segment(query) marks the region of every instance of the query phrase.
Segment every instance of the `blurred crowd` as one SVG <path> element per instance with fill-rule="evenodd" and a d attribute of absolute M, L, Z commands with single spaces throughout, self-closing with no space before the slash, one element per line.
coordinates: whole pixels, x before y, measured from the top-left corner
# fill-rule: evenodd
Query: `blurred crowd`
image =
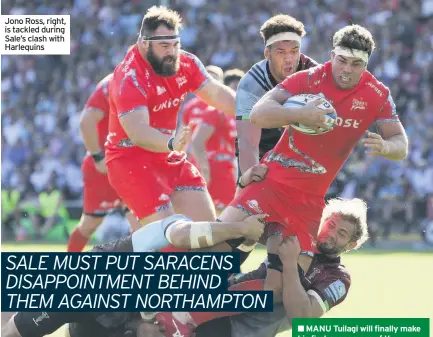
<path fill-rule="evenodd" d="M 180 12 L 184 22 L 184 28 L 181 34 L 183 48 L 197 55 L 206 64 L 213 64 L 225 68 L 238 67 L 246 71 L 263 57 L 263 42 L 259 35 L 259 28 L 264 21 L 274 14 L 287 13 L 304 22 L 307 34 L 302 43 L 301 51 L 319 62 L 327 62 L 332 44 L 331 37 L 336 30 L 352 22 L 366 26 L 373 34 L 377 47 L 369 63 L 369 70 L 391 89 L 400 118 L 407 130 L 410 141 L 410 154 L 407 161 L 399 163 L 367 157 L 360 146 L 347 163 L 329 193 L 349 197 L 356 195 L 366 198 L 371 206 L 371 218 L 383 227 L 386 235 L 393 226 L 393 219 L 400 218 L 404 232 L 416 228 L 422 219 L 433 216 L 427 206 L 427 198 L 433 195 L 433 96 L 433 0 L 265 0 L 169 0 L 170 6 Z M 143 14 L 147 8 L 160 2 L 156 0 L 2 0 L 2 14 L 71 14 L 71 56 L 1 56 L 2 166 L 2 189 L 18 190 L 23 198 L 31 198 L 53 186 L 62 192 L 63 200 L 80 200 L 82 187 L 80 165 L 85 152 L 79 133 L 80 111 L 95 85 L 121 61 L 129 45 L 135 42 Z"/>

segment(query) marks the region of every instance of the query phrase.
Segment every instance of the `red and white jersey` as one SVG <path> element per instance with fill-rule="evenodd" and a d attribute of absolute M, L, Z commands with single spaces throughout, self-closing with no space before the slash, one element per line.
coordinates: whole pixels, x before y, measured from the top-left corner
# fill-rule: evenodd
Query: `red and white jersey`
<path fill-rule="evenodd" d="M 370 73 L 365 70 L 359 82 L 353 89 L 345 90 L 338 89 L 333 80 L 331 70 L 331 62 L 304 71 L 296 73 L 289 77 L 279 85 L 279 89 L 284 90 L 291 96 L 299 94 L 322 94 L 334 107 L 338 116 L 336 123 L 332 131 L 319 135 L 307 135 L 287 126 L 280 140 L 274 148 L 266 157 L 265 161 L 269 168 L 268 178 L 315 195 L 325 195 L 329 187 L 356 144 L 363 136 L 368 127 L 374 122 L 395 122 L 399 121 L 390 91 Z"/>
<path fill-rule="evenodd" d="M 208 105 L 202 100 L 199 98 L 193 98 L 184 105 L 182 117 L 182 121 L 185 126 L 192 122 L 193 133 L 196 126 L 205 124 L 214 128 L 214 131 L 212 135 L 208 140 L 206 144 L 206 151 L 209 158 L 211 158 L 217 155 L 227 155 L 235 158 L 235 140 L 237 136 L 236 123 L 235 116 L 230 116 Z"/>
<path fill-rule="evenodd" d="M 163 77 L 155 73 L 151 65 L 140 55 L 137 45 L 127 53 L 124 59 L 116 68 L 109 88 L 110 96 L 110 111 L 109 134 L 106 145 L 107 151 L 107 161 L 122 156 L 126 153 L 134 152 L 141 155 L 146 154 L 166 158 L 167 153 L 155 153 L 133 145 L 120 123 L 119 118 L 140 108 L 147 107 L 149 114 L 149 126 L 167 134 L 173 134 L 176 129 L 177 115 L 179 109 L 188 92 L 194 92 L 201 88 L 208 80 L 208 75 L 201 61 L 195 56 L 184 51 L 180 51 L 180 67 L 175 75 L 168 77 Z"/>
<path fill-rule="evenodd" d="M 98 83 L 95 89 L 91 94 L 84 107 L 86 109 L 95 109 L 99 110 L 103 112 L 104 116 L 99 122 L 97 126 L 99 143 L 100 149 L 104 148 L 104 144 L 106 140 L 108 134 L 109 116 L 109 100 L 108 96 L 109 88 L 108 90 L 110 80 L 112 79 L 113 74 L 109 74 L 103 79 Z"/>

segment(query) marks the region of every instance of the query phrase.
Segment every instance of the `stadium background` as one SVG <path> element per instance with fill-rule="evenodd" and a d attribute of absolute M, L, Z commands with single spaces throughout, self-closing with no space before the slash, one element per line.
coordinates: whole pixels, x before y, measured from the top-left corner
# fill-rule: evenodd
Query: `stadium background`
<path fill-rule="evenodd" d="M 433 317 L 431 302 L 433 296 L 431 263 L 433 246 L 422 243 L 420 231 L 427 223 L 433 224 L 433 83 L 433 0 L 427 0 L 206 0 L 165 0 L 167 4 L 181 12 L 185 27 L 182 32 L 183 48 L 198 55 L 205 65 L 214 64 L 226 69 L 238 67 L 246 71 L 263 56 L 263 45 L 258 32 L 262 23 L 273 14 L 287 13 L 304 22 L 308 33 L 302 44 L 302 52 L 321 62 L 328 60 L 333 32 L 352 21 L 372 30 L 377 46 L 369 64 L 369 70 L 391 88 L 398 112 L 410 138 L 410 157 L 401 163 L 366 157 L 362 148 L 357 148 L 330 190 L 329 196 L 358 196 L 366 199 L 370 207 L 369 222 L 373 237 L 366 249 L 348 255 L 343 260 L 352 274 L 353 284 L 346 302 L 331 311 L 328 317 Z M 71 56 L 1 56 L 2 166 L 2 251 L 65 251 L 68 233 L 81 214 L 82 190 L 80 165 L 85 152 L 79 133 L 79 118 L 81 109 L 95 85 L 121 61 L 128 46 L 134 43 L 143 12 L 158 1 L 126 0 L 2 0 L 2 14 L 71 14 Z M 53 228 L 43 228 L 43 221 L 36 227 L 31 215 L 40 212 L 37 201 L 48 196 L 43 193 L 52 188 L 60 191 L 63 199 L 57 208 L 54 199 L 44 211 L 58 217 Z M 119 219 L 114 214 L 104 224 L 105 231 L 96 238 L 104 240 L 121 235 L 124 229 L 119 229 Z M 256 251 L 247 261 L 246 270 L 253 268 L 263 260 L 263 251 Z M 3 197 L 20 194 L 20 203 L 5 203 Z M 63 336 L 59 329 L 55 336 Z"/>
<path fill-rule="evenodd" d="M 325 62 L 329 57 L 332 33 L 351 21 L 363 25 L 372 31 L 378 46 L 369 63 L 369 69 L 392 90 L 398 112 L 410 138 L 410 156 L 404 163 L 366 157 L 363 149 L 357 148 L 331 188 L 329 196 L 351 197 L 355 195 L 366 199 L 370 207 L 370 223 L 374 240 L 378 235 L 380 242 L 388 240 L 419 241 L 422 227 L 433 219 L 433 115 L 431 110 L 433 95 L 433 1 L 429 0 L 285 0 L 235 0 L 161 0 L 180 12 L 185 23 L 181 34 L 183 48 L 198 55 L 205 65 L 214 64 L 224 69 L 239 67 L 245 71 L 263 57 L 263 43 L 259 35 L 260 25 L 273 14 L 287 13 L 303 21 L 308 33 L 302 43 L 302 51 L 320 62 Z M 85 151 L 79 133 L 80 111 L 98 81 L 111 71 L 122 59 L 128 46 L 135 42 L 142 16 L 146 9 L 159 1 L 89 0 L 62 1 L 48 0 L 2 0 L 2 14 L 71 14 L 71 56 L 2 56 L 1 108 L 2 114 L 2 238 L 10 240 L 64 240 L 81 213 L 82 189 L 80 165 Z M 61 215 L 53 228 L 33 215 L 41 211 L 35 201 L 48 199 L 46 192 L 53 188 L 60 191 L 64 200 L 56 210 L 55 197 L 42 212 L 49 215 L 54 213 Z M 6 202 L 9 191 L 20 195 L 20 203 Z M 25 210 L 25 216 L 20 216 L 19 210 Z"/>

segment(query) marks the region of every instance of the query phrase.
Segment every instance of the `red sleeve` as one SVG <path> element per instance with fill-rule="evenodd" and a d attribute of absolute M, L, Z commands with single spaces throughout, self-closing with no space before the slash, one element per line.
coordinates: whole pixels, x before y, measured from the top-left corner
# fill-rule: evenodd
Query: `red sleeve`
<path fill-rule="evenodd" d="M 347 275 L 341 275 L 337 277 L 329 275 L 328 277 L 324 278 L 318 282 L 313 284 L 307 293 L 315 297 L 321 305 L 325 313 L 335 306 L 343 302 L 347 295 L 350 285 L 350 277 Z"/>
<path fill-rule="evenodd" d="M 97 109 L 101 111 L 106 115 L 109 111 L 108 90 L 108 82 L 105 82 L 100 85 L 99 84 L 91 94 L 85 105 L 85 108 L 90 108 Z"/>
<path fill-rule="evenodd" d="M 185 53 L 186 55 L 190 60 L 191 71 L 190 71 L 188 80 L 190 84 L 190 92 L 194 92 L 198 90 L 206 84 L 210 76 L 206 70 L 202 62 L 194 55 L 189 53 Z"/>
<path fill-rule="evenodd" d="M 202 109 L 199 114 L 193 114 L 193 116 L 192 120 L 196 122 L 197 124 L 200 123 L 200 125 L 204 124 L 217 128 L 220 120 L 220 114 L 218 110 L 212 107 L 208 106 L 206 109 Z"/>
<path fill-rule="evenodd" d="M 376 122 L 380 122 L 384 123 L 391 122 L 398 122 L 399 120 L 396 109 L 396 106 L 390 92 L 389 91 L 387 100 L 385 102 L 378 112 L 378 113 L 376 117 Z"/>
<path fill-rule="evenodd" d="M 133 68 L 125 74 L 123 78 L 113 79 L 114 83 L 114 95 L 113 99 L 116 109 L 117 116 L 120 117 L 129 113 L 135 110 L 143 107 L 147 108 L 148 104 L 148 99 L 146 91 L 144 90 L 144 86 L 140 84 L 135 74 L 135 70 Z"/>
<path fill-rule="evenodd" d="M 308 80 L 309 72 L 307 71 L 302 71 L 294 74 L 288 77 L 281 83 L 277 86 L 279 89 L 284 91 L 290 96 L 294 96 L 303 93 L 305 93 L 308 86 Z"/>

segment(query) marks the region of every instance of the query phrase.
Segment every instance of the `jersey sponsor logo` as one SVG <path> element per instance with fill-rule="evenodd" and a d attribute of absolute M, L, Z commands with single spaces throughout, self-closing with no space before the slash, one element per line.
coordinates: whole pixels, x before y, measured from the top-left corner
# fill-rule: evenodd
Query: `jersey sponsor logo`
<path fill-rule="evenodd" d="M 181 88 L 183 85 L 187 83 L 187 80 L 185 76 L 180 76 L 182 77 L 177 77 L 176 80 L 177 83 L 179 88 Z"/>
<path fill-rule="evenodd" d="M 47 312 L 42 312 L 40 316 L 39 315 L 36 319 L 34 318 L 33 317 L 33 322 L 38 326 L 40 325 L 37 323 L 39 323 L 44 319 L 49 318 L 49 316 Z"/>
<path fill-rule="evenodd" d="M 133 52 L 130 57 L 130 58 L 125 61 L 124 62 L 124 66 L 122 68 L 122 72 L 127 73 L 129 71 L 129 67 L 133 60 L 134 60 L 135 55 Z"/>
<path fill-rule="evenodd" d="M 312 272 L 307 276 L 307 279 L 310 281 L 318 274 L 321 272 L 320 269 L 316 268 L 314 268 Z"/>
<path fill-rule="evenodd" d="M 383 92 L 375 85 L 371 82 L 367 82 L 366 85 L 370 87 L 381 97 L 383 96 Z"/>
<path fill-rule="evenodd" d="M 325 293 L 327 297 L 333 301 L 335 303 L 343 297 L 346 293 L 346 288 L 344 284 L 341 280 L 337 280 L 332 283 L 325 289 Z"/>
<path fill-rule="evenodd" d="M 365 110 L 367 106 L 367 102 L 361 100 L 353 99 L 352 104 L 351 111 L 360 110 Z"/>
<path fill-rule="evenodd" d="M 161 86 L 157 86 L 157 95 L 160 95 L 166 92 L 166 88 Z"/>
<path fill-rule="evenodd" d="M 249 207 L 253 210 L 258 213 L 263 213 L 263 212 L 260 207 L 257 201 L 258 200 L 248 200 L 247 203 L 248 207 Z"/>
<path fill-rule="evenodd" d="M 154 113 L 163 109 L 175 107 L 179 106 L 182 101 L 184 100 L 187 93 L 185 93 L 179 98 L 171 99 L 173 98 L 171 98 L 158 105 L 153 108 Z"/>
<path fill-rule="evenodd" d="M 362 120 L 350 119 L 344 119 L 338 116 L 335 122 L 335 125 L 345 128 L 359 128 L 360 123 L 362 123 Z"/>

